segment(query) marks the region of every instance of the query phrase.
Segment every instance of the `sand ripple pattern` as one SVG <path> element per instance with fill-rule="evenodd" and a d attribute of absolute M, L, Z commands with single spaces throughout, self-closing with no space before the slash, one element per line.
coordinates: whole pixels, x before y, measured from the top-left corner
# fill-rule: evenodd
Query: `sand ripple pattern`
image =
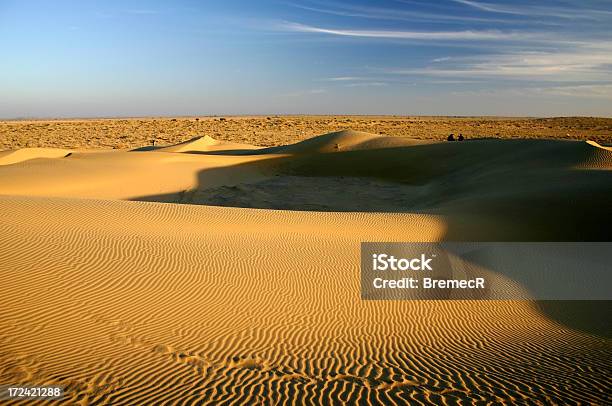
<path fill-rule="evenodd" d="M 361 302 L 359 292 L 359 242 L 365 239 L 387 241 L 434 241 L 443 238 L 446 224 L 435 216 L 402 214 L 292 212 L 136 202 L 2 196 L 0 200 L 0 271 L 4 280 L 0 294 L 0 382 L 66 385 L 68 395 L 65 404 L 296 404 L 455 404 L 465 399 L 489 404 L 608 403 L 611 378 L 612 347 L 608 340 L 574 331 L 546 318 L 530 302 L 426 301 Z"/>

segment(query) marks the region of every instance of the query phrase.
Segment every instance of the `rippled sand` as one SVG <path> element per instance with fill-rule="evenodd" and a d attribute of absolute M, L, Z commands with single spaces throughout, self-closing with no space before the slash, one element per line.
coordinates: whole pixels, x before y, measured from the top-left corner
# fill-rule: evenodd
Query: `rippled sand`
<path fill-rule="evenodd" d="M 610 303 L 596 303 L 604 329 L 582 322 L 595 306 L 560 306 L 528 301 L 364 301 L 360 300 L 359 251 L 360 241 L 543 241 L 608 240 L 611 223 L 607 213 L 612 205 L 612 150 L 599 144 L 576 141 L 490 140 L 450 143 L 386 137 L 346 130 L 285 147 L 261 148 L 201 138 L 172 147 L 114 151 L 31 149 L 0 152 L 0 274 L 5 282 L 0 297 L 0 383 L 58 384 L 67 386 L 68 404 L 213 403 L 251 404 L 256 403 L 454 403 L 463 400 L 497 403 L 607 403 L 612 375 L 612 344 L 605 330 Z"/>

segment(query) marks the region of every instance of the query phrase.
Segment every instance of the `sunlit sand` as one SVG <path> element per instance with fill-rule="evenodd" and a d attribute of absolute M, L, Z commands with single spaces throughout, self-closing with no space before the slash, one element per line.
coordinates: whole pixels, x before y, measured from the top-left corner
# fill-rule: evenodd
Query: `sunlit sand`
<path fill-rule="evenodd" d="M 548 140 L 471 140 L 451 143 L 344 130 L 291 144 L 266 148 L 203 137 L 172 146 L 144 145 L 130 149 L 37 148 L 0 151 L 0 271 L 5 285 L 0 300 L 2 382 L 65 385 L 70 402 L 125 404 L 204 401 L 242 404 L 286 402 L 325 404 L 334 401 L 401 404 L 411 401 L 452 402 L 468 398 L 485 402 L 606 403 L 609 381 L 609 364 L 612 348 L 605 333 L 581 322 L 586 311 L 554 313 L 554 304 L 525 301 L 361 301 L 359 281 L 359 248 L 362 241 L 557 241 L 602 240 L 610 232 L 609 209 L 612 205 L 612 150 L 595 142 Z"/>

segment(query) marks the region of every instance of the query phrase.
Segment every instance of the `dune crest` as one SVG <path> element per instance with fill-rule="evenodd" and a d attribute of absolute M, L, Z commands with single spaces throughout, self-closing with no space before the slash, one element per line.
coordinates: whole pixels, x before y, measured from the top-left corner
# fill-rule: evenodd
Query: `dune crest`
<path fill-rule="evenodd" d="M 73 152 L 73 150 L 56 148 L 23 148 L 21 149 L 5 151 L 0 151 L 0 165 L 8 165 L 39 158 L 61 158 Z"/>
<path fill-rule="evenodd" d="M 608 146 L 605 146 L 601 145 L 595 141 L 591 140 L 587 140 L 586 143 L 593 146 L 597 148 L 600 148 L 608 151 L 612 151 L 612 147 Z"/>
<path fill-rule="evenodd" d="M 247 144 L 241 144 L 222 141 L 217 140 L 207 135 L 193 138 L 190 140 L 170 146 L 157 149 L 157 151 L 164 152 L 189 152 L 193 153 L 226 150 L 245 150 L 258 149 L 259 147 Z"/>
<path fill-rule="evenodd" d="M 387 148 L 431 143 L 434 141 L 425 141 L 404 137 L 391 137 L 360 131 L 346 129 L 313 137 L 303 141 L 285 146 L 268 148 L 260 152 L 277 153 L 302 154 L 322 153 L 368 149 Z"/>

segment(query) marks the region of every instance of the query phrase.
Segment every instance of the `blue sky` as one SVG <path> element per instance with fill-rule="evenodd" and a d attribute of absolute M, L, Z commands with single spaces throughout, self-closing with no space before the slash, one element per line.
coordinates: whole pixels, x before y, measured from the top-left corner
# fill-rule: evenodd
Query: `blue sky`
<path fill-rule="evenodd" d="M 567 115 L 612 116 L 612 1 L 596 0 L 527 1 L 461 0 L 432 1 L 418 0 L 366 1 L 320 0 L 214 1 L 0 1 L 0 118 L 178 115 L 289 114 L 523 115 L 536 116 Z"/>

